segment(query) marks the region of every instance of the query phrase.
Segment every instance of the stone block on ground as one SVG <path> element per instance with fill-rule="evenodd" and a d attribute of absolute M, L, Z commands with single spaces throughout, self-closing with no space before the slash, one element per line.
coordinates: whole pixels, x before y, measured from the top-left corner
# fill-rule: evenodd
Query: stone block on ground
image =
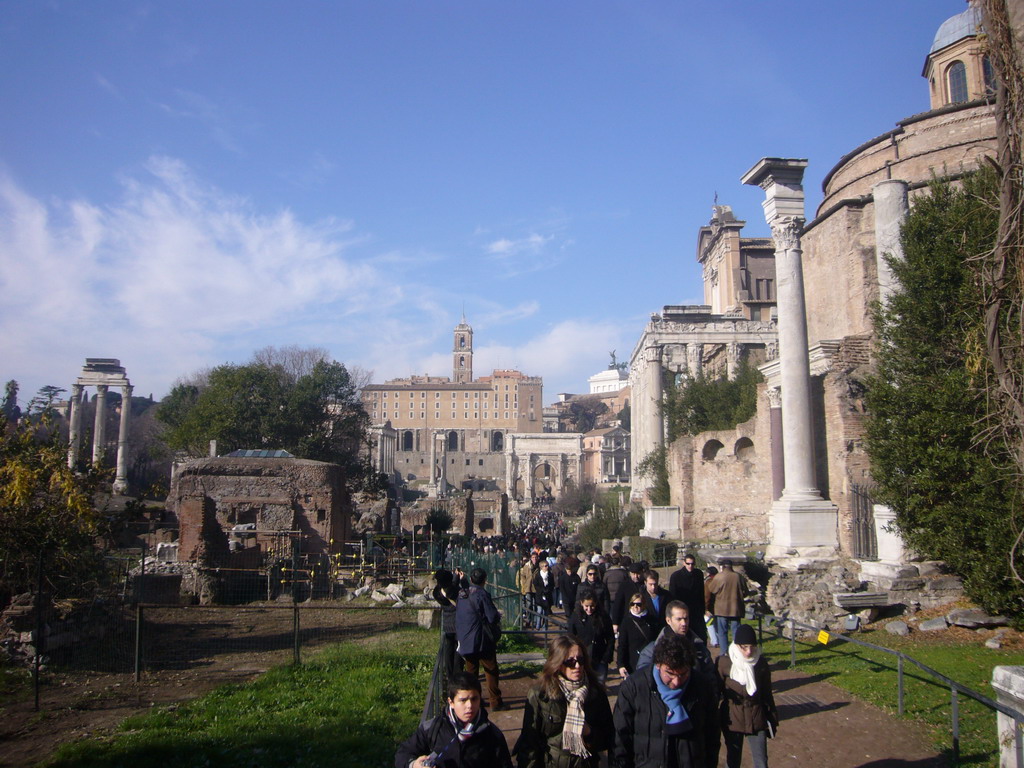
<path fill-rule="evenodd" d="M 397 583 L 393 583 L 386 586 L 382 590 L 385 594 L 399 598 L 403 595 L 403 588 L 401 584 Z"/>
<path fill-rule="evenodd" d="M 918 571 L 922 577 L 935 577 L 944 575 L 946 571 L 946 565 L 941 561 L 924 561 L 917 564 Z"/>
<path fill-rule="evenodd" d="M 918 627 L 920 631 L 934 631 L 945 630 L 948 626 L 945 617 L 940 617 L 922 622 Z"/>
<path fill-rule="evenodd" d="M 440 612 L 433 610 L 419 610 L 417 613 L 417 623 L 419 627 L 426 629 L 438 629 L 440 622 Z"/>
<path fill-rule="evenodd" d="M 392 597 L 383 593 L 383 592 L 376 590 L 370 594 L 371 601 L 378 602 L 393 601 Z"/>
<path fill-rule="evenodd" d="M 897 620 L 885 624 L 885 628 L 888 633 L 899 636 L 907 636 L 910 632 L 909 627 L 905 622 Z"/>
<path fill-rule="evenodd" d="M 931 579 L 927 582 L 926 589 L 931 592 L 942 591 L 959 591 L 963 589 L 962 580 L 958 577 L 953 575 L 949 575 Z"/>
<path fill-rule="evenodd" d="M 973 629 L 981 627 L 987 628 L 1004 626 L 1008 625 L 1008 621 L 1007 617 L 1001 616 L 992 616 L 979 609 L 958 609 L 947 614 L 946 619 L 949 624 Z"/>
<path fill-rule="evenodd" d="M 356 597 L 361 597 L 368 594 L 371 590 L 371 586 L 367 585 L 366 586 L 362 586 L 353 591 L 353 595 Z"/>

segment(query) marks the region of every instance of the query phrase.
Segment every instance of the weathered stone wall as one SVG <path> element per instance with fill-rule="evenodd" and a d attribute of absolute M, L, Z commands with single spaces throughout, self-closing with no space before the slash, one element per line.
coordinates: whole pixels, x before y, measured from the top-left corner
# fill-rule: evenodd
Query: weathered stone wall
<path fill-rule="evenodd" d="M 447 451 L 446 475 L 448 482 L 456 488 L 461 488 L 464 482 L 479 479 L 493 479 L 499 488 L 504 489 L 506 468 L 504 452 Z M 395 470 L 407 484 L 430 483 L 430 461 L 431 455 L 429 451 L 398 451 L 395 458 Z M 441 456 L 440 450 L 436 457 L 440 462 Z"/>
<path fill-rule="evenodd" d="M 824 182 L 825 196 L 818 209 L 819 215 L 844 199 L 870 194 L 872 185 L 890 178 L 911 181 L 927 180 L 934 174 L 955 173 L 964 168 L 976 166 L 982 156 L 995 154 L 995 122 L 993 106 L 974 103 L 936 110 L 909 117 L 899 122 L 893 131 L 873 139 L 840 159 Z"/>
<path fill-rule="evenodd" d="M 180 467 L 173 477 L 168 502 L 177 514 L 181 527 L 181 558 L 188 559 L 194 557 L 201 539 L 210 539 L 209 534 L 202 533 L 202 525 L 214 525 L 224 531 L 243 524 L 254 524 L 257 534 L 245 541 L 245 545 L 266 548 L 278 541 L 275 531 L 299 531 L 302 535 L 302 552 L 310 554 L 327 553 L 351 536 L 352 505 L 345 488 L 342 469 L 338 465 L 301 459 L 262 459 L 223 457 L 191 461 Z"/>
<path fill-rule="evenodd" d="M 667 458 L 673 505 L 679 506 L 683 514 L 683 535 L 687 540 L 765 542 L 768 538 L 768 511 L 772 501 L 770 430 L 768 410 L 761 386 L 759 390 L 759 414 L 732 430 L 711 431 L 677 440 L 669 446 Z"/>
<path fill-rule="evenodd" d="M 824 421 L 816 426 L 816 434 L 824 436 L 824 464 L 827 481 L 828 497 L 838 508 L 839 541 L 841 550 L 849 554 L 853 553 L 853 484 L 865 485 L 870 483 L 870 460 L 865 448 L 866 410 L 864 403 L 865 381 L 871 367 L 872 338 L 867 335 L 845 337 L 833 358 L 830 368 L 821 381 L 820 417 Z"/>
<path fill-rule="evenodd" d="M 878 297 L 872 185 L 887 179 L 900 179 L 911 183 L 926 182 L 934 175 L 960 172 L 977 166 L 980 157 L 995 153 L 995 125 L 991 107 L 975 105 L 947 111 L 940 110 L 904 120 L 896 131 L 869 142 L 841 159 L 825 182 L 825 197 L 802 239 L 809 344 L 871 332 L 870 306 Z"/>

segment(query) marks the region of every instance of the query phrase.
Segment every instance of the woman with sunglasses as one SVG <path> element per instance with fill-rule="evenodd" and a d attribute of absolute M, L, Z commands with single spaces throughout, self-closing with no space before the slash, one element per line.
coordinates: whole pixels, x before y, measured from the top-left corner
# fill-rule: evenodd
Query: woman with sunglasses
<path fill-rule="evenodd" d="M 646 592 L 635 591 L 630 597 L 627 604 L 629 608 L 619 626 L 617 659 L 616 660 L 620 675 L 625 678 L 635 670 L 641 650 L 656 638 L 660 629 L 654 622 L 655 615 L 646 599 Z"/>
<path fill-rule="evenodd" d="M 556 637 L 549 645 L 548 657 L 537 685 L 530 690 L 524 711 L 521 735 L 515 747 L 519 768 L 597 768 L 601 753 L 612 746 L 613 722 L 606 691 L 592 671 L 586 651 L 579 639 L 570 635 Z"/>

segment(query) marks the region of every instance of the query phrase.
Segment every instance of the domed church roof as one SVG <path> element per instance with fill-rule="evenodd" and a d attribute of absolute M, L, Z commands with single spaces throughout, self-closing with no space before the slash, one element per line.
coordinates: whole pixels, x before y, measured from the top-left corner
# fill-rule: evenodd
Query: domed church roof
<path fill-rule="evenodd" d="M 972 3 L 965 11 L 948 19 L 939 27 L 930 50 L 929 54 L 933 53 L 967 37 L 972 37 L 977 34 L 982 21 L 980 9 Z"/>

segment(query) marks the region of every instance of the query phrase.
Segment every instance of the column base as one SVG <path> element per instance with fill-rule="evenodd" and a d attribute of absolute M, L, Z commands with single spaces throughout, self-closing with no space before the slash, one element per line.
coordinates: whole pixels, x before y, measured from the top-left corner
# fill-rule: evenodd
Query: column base
<path fill-rule="evenodd" d="M 127 489 L 127 484 L 126 480 L 120 479 L 116 479 L 112 485 L 112 491 L 114 495 L 123 495 Z"/>
<path fill-rule="evenodd" d="M 770 511 L 771 541 L 766 554 L 779 557 L 792 556 L 816 556 L 820 553 L 806 550 L 836 551 L 838 544 L 838 509 L 832 502 L 820 498 L 814 499 L 781 499 L 773 503 Z"/>

